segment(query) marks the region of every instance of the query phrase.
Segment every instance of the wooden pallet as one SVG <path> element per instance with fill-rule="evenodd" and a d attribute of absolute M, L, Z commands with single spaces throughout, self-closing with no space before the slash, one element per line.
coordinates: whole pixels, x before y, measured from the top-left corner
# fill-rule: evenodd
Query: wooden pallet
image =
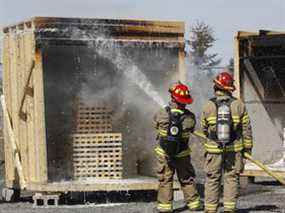
<path fill-rule="evenodd" d="M 90 177 L 99 178 L 122 178 L 122 142 L 122 135 L 119 133 L 107 133 L 103 134 L 72 134 L 73 146 L 73 160 L 74 178 L 86 178 Z"/>
<path fill-rule="evenodd" d="M 81 102 L 79 105 L 77 114 L 76 119 L 76 126 L 74 130 L 75 133 L 80 133 L 84 134 L 91 133 L 105 133 L 112 132 L 112 112 L 110 108 L 104 106 L 100 106 L 92 107 L 84 106 Z"/>

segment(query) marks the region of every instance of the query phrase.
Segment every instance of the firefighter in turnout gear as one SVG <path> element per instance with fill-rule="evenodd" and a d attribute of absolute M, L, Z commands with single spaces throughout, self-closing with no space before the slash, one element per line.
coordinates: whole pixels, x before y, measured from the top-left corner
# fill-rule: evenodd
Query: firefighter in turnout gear
<path fill-rule="evenodd" d="M 190 161 L 190 150 L 188 144 L 190 134 L 194 129 L 196 123 L 194 114 L 185 108 L 187 104 L 191 104 L 193 100 L 190 94 L 187 86 L 179 82 L 169 89 L 171 96 L 171 101 L 169 105 L 155 114 L 154 119 L 154 126 L 159 134 L 157 136 L 158 144 L 155 150 L 157 158 L 157 174 L 159 182 L 158 195 L 157 202 L 158 200 L 157 209 L 160 212 L 172 212 L 173 190 L 173 177 L 176 170 L 176 172 L 183 192 L 187 207 L 191 210 L 198 210 L 200 207 L 200 198 L 195 186 L 195 174 L 194 169 Z"/>
<path fill-rule="evenodd" d="M 206 174 L 205 189 L 205 212 L 212 213 L 217 212 L 218 208 L 222 173 L 224 178 L 223 186 L 224 190 L 223 192 L 224 212 L 235 212 L 238 195 L 238 187 L 239 175 L 243 169 L 243 163 L 242 152 L 245 151 L 251 153 L 252 145 L 252 132 L 249 117 L 245 107 L 244 103 L 232 96 L 232 92 L 235 90 L 233 77 L 227 72 L 221 72 L 214 80 L 214 85 L 215 97 L 209 100 L 204 107 L 201 117 L 201 124 L 203 132 L 208 139 L 204 145 L 205 147 L 205 170 Z"/>

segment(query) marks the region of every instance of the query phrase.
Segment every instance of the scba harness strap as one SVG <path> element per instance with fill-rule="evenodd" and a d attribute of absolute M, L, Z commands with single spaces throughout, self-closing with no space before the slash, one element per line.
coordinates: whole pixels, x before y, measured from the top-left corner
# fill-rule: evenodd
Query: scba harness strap
<path fill-rule="evenodd" d="M 210 131 L 209 136 L 210 139 L 217 142 L 219 146 L 220 146 L 224 147 L 229 144 L 236 140 L 238 135 L 236 129 L 234 128 L 231 109 L 231 105 L 235 98 L 231 97 L 219 99 L 220 98 L 214 97 L 216 98 L 209 99 L 216 105 L 216 109 L 217 113 L 216 114 L 215 131 Z"/>
<path fill-rule="evenodd" d="M 167 132 L 167 136 L 163 137 L 160 138 L 160 145 L 161 147 L 168 156 L 173 157 L 180 153 L 182 151 L 187 149 L 188 147 L 187 142 L 186 144 L 183 140 L 183 126 L 182 124 L 186 117 L 185 113 L 183 110 L 177 109 L 172 109 L 168 106 L 164 108 L 168 114 L 169 119 L 169 123 Z"/>

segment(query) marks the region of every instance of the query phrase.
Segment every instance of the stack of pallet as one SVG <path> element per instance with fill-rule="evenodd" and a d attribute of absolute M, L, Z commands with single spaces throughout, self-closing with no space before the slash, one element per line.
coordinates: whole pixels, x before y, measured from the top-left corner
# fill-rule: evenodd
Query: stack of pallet
<path fill-rule="evenodd" d="M 76 119 L 76 126 L 74 130 L 74 134 L 72 135 L 73 147 L 73 163 L 74 177 L 75 179 L 86 178 L 122 178 L 122 137 L 121 133 L 112 133 L 112 127 L 111 118 L 112 112 L 109 108 L 102 106 L 89 107 L 79 104 Z"/>

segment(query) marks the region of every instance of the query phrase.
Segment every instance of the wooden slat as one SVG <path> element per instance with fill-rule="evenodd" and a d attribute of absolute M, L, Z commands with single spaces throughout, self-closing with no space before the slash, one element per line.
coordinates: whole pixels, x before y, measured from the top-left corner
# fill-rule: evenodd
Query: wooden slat
<path fill-rule="evenodd" d="M 73 134 L 72 137 L 75 138 L 96 138 L 96 142 L 97 141 L 99 142 L 103 140 L 103 142 L 108 141 L 118 140 L 122 140 L 122 134 L 120 133 L 106 133 L 104 134 Z"/>
<path fill-rule="evenodd" d="M 119 139 L 114 140 L 110 139 L 105 139 L 105 141 L 104 142 L 104 137 L 102 140 L 101 138 L 99 142 L 99 140 L 95 142 L 91 140 L 85 140 L 79 141 L 75 140 L 73 144 L 75 148 L 76 147 L 79 147 L 77 148 L 81 147 L 94 146 L 99 147 L 110 146 L 108 147 L 113 146 L 117 146 L 121 145 L 121 140 Z M 85 133 L 84 135 L 86 135 Z M 77 139 L 79 139 L 78 137 Z M 101 142 L 103 143 L 100 143 Z"/>
<path fill-rule="evenodd" d="M 92 166 L 88 165 L 84 167 L 79 166 L 75 166 L 74 169 L 74 174 L 76 175 L 80 174 L 82 175 L 89 174 L 93 174 L 95 178 L 98 174 L 105 172 L 108 172 L 109 174 L 118 173 L 122 173 L 123 169 L 123 167 L 122 166 L 106 165 L 104 167 Z"/>
<path fill-rule="evenodd" d="M 77 127 L 77 131 L 75 132 L 80 131 L 85 131 L 83 130 L 90 131 L 103 131 L 105 130 L 105 133 L 110 132 L 112 131 L 112 125 L 110 124 L 96 124 L 92 122 L 93 123 L 89 122 L 91 123 L 79 123 Z M 104 133 L 104 132 L 101 132 L 103 133 Z"/>
<path fill-rule="evenodd" d="M 245 38 L 247 39 L 249 37 L 254 36 L 258 37 L 260 35 L 259 32 L 250 32 L 242 31 L 238 31 L 237 34 L 237 38 L 240 39 Z M 271 31 L 266 34 L 268 35 L 284 35 L 285 33 L 285 32 L 277 31 Z"/>
<path fill-rule="evenodd" d="M 73 156 L 74 160 L 75 158 L 84 159 L 89 159 L 87 158 L 92 159 L 98 158 L 107 159 L 111 159 L 115 158 L 113 159 L 119 158 L 123 155 L 119 153 L 110 154 L 112 153 L 99 153 L 101 154 L 95 153 L 87 153 L 89 154 L 83 153 L 74 153 Z"/>
<path fill-rule="evenodd" d="M 90 168 L 78 167 L 79 166 L 75 167 L 75 173 L 86 173 L 84 172 L 94 174 L 96 175 L 96 172 L 120 172 L 122 171 L 122 167 L 116 166 L 118 167 L 109 167 L 111 166 L 99 167 Z"/>
<path fill-rule="evenodd" d="M 77 149 L 91 149 L 89 148 L 93 149 L 96 148 L 94 149 L 105 148 L 117 148 L 121 146 L 121 142 L 120 141 L 116 141 L 113 143 L 110 141 L 109 141 L 106 143 L 105 143 L 101 140 L 99 141 L 97 142 L 99 143 L 95 143 L 91 141 L 83 141 L 82 143 L 78 142 L 78 141 L 74 143 L 74 148 Z"/>
<path fill-rule="evenodd" d="M 17 75 L 17 56 L 16 54 L 17 50 L 15 34 L 13 34 L 10 32 L 13 35 L 11 36 L 10 37 L 10 57 L 11 61 L 10 68 L 10 82 L 13 86 L 11 88 L 11 112 L 10 110 L 11 115 L 12 127 L 15 135 L 18 139 L 18 121 L 17 116 L 18 118 L 17 111 L 17 105 L 18 107 L 17 100 L 17 92 L 18 88 Z M 16 185 L 19 185 L 18 180 L 16 180 L 15 174 L 14 170 L 12 175 Z M 13 171 L 15 167 L 15 160 L 13 154 L 12 156 L 13 161 L 12 159 L 13 164 L 12 165 L 11 164 Z M 18 141 L 16 145 L 19 147 Z"/>
<path fill-rule="evenodd" d="M 82 157 L 73 159 L 74 162 L 83 161 L 93 162 L 96 159 L 98 159 L 102 161 L 104 160 L 111 161 L 111 160 L 119 162 L 120 161 L 121 163 L 122 157 L 123 156 L 118 155 L 120 156 L 115 156 L 100 158 L 95 158 L 91 157 L 83 156 Z"/>
<path fill-rule="evenodd" d="M 80 172 L 75 172 L 76 178 L 86 177 L 99 178 L 108 178 L 121 177 L 122 175 L 121 176 L 121 171 L 84 171 Z"/>
<path fill-rule="evenodd" d="M 86 145 L 88 146 L 84 145 L 78 146 L 79 145 L 74 145 L 73 147 L 74 151 L 86 150 L 95 148 L 113 148 L 111 149 L 121 148 L 121 143 L 119 142 L 117 142 L 116 145 L 111 144 L 111 147 L 109 144 L 109 146 L 102 143 L 98 144 Z"/>
<path fill-rule="evenodd" d="M 4 35 L 4 46 L 3 53 L 4 61 L 3 59 L 4 64 L 3 81 L 3 89 L 5 100 L 7 104 L 7 110 L 10 116 L 11 116 L 11 96 L 12 98 L 11 91 L 11 58 L 12 58 L 10 53 L 11 39 L 9 34 Z M 5 142 L 4 140 L 5 160 L 5 182 L 7 187 L 13 187 L 13 181 L 15 177 L 15 168 L 14 170 L 12 151 L 9 142 L 9 136 L 7 126 L 7 125 L 9 125 L 4 122 L 4 134 Z"/>
<path fill-rule="evenodd" d="M 87 18 L 74 18 L 54 17 L 39 17 L 39 16 L 31 19 L 28 21 L 34 21 L 35 24 L 40 23 L 66 23 L 70 24 L 71 23 L 84 24 L 89 24 L 94 25 L 92 24 L 103 25 L 129 25 L 154 26 L 152 25 L 168 27 L 172 28 L 179 27 L 183 28 L 184 27 L 184 23 L 179 21 L 163 21 L 153 20 L 133 19 L 107 19 Z"/>
<path fill-rule="evenodd" d="M 100 174 L 96 175 L 96 177 L 93 176 L 95 175 L 89 174 L 81 175 L 80 179 L 89 178 L 104 179 L 108 178 L 107 179 L 111 177 L 113 179 L 120 179 L 122 178 L 121 174 L 120 174 L 115 173 L 110 175 L 108 174 Z"/>
<path fill-rule="evenodd" d="M 82 180 L 77 181 L 55 182 L 47 184 L 32 184 L 28 185 L 28 189 L 32 191 L 45 191 L 52 192 L 79 191 L 115 191 L 138 190 L 157 190 L 158 186 L 158 182 L 157 178 L 153 177 L 148 177 L 140 176 L 138 177 L 122 179 L 119 181 L 106 178 L 107 179 L 102 179 L 98 180 L 97 178 L 87 178 L 86 181 Z M 179 184 L 174 180 L 174 189 L 179 189 Z"/>
<path fill-rule="evenodd" d="M 112 161 L 105 162 L 103 163 L 98 161 L 96 162 L 90 162 L 86 161 L 86 163 L 83 163 L 83 161 L 81 162 L 77 162 L 79 163 L 74 162 L 74 167 L 81 168 L 85 168 L 87 163 L 88 166 L 99 166 L 100 168 L 109 167 L 120 167 L 122 166 L 122 162 L 118 160 L 119 161 L 114 161 L 110 162 Z"/>
<path fill-rule="evenodd" d="M 24 120 L 20 118 L 21 128 L 22 133 L 21 140 L 23 144 L 22 149 L 23 157 L 23 168 L 25 176 L 28 183 L 30 180 L 30 168 L 29 155 L 29 151 L 28 140 L 29 142 L 28 135 L 28 125 L 27 120 Z M 21 51 L 21 60 L 22 66 L 21 70 L 22 74 L 22 88 L 23 92 L 22 94 L 24 97 L 25 86 L 28 79 L 27 70 L 30 68 L 29 63 L 27 51 L 27 43 L 26 45 L 27 39 L 26 40 L 27 35 L 26 33 L 21 36 L 21 47 L 20 45 Z M 27 113 L 27 101 L 26 98 L 22 104 L 22 109 L 21 109 L 23 113 Z"/>
<path fill-rule="evenodd" d="M 90 169 L 90 170 L 99 168 L 104 169 L 110 169 L 110 168 L 115 170 L 116 169 L 122 169 L 122 163 L 120 162 L 116 162 L 112 161 L 114 162 L 110 162 L 98 163 L 100 162 L 93 163 L 95 162 L 89 163 L 89 162 L 82 164 L 84 163 L 78 164 L 80 163 L 74 164 L 74 168 L 77 168 L 78 170 L 83 169 Z M 90 166 L 94 166 L 95 167 L 90 167 Z"/>
<path fill-rule="evenodd" d="M 121 171 L 119 170 L 114 171 L 110 170 L 84 170 L 76 172 L 75 173 L 76 176 L 82 178 L 80 177 L 85 177 L 102 178 L 108 178 L 121 177 Z"/>
<path fill-rule="evenodd" d="M 110 162 L 108 163 L 103 163 L 105 164 L 97 163 L 92 163 L 78 164 L 74 164 L 74 168 L 78 169 L 76 170 L 91 168 L 91 169 L 102 168 L 102 169 L 104 168 L 111 169 L 109 168 L 114 169 L 112 168 L 117 169 L 122 169 L 122 164 L 118 162 Z"/>
<path fill-rule="evenodd" d="M 42 54 L 40 50 L 36 48 L 35 53 L 35 70 L 33 74 L 34 78 L 34 111 L 35 115 L 34 120 L 36 128 L 33 130 L 35 130 L 36 162 L 36 172 L 38 179 L 37 181 L 43 183 L 47 182 L 48 178 L 47 173 L 47 161 L 46 138 L 45 120 L 44 105 L 44 101 L 43 68 Z"/>
<path fill-rule="evenodd" d="M 88 112 L 88 114 L 91 110 L 91 112 L 100 113 L 104 113 L 108 114 L 112 112 L 111 108 L 107 106 L 101 105 L 103 104 L 99 104 L 97 105 L 92 107 L 86 106 L 82 103 L 79 103 L 79 111 L 82 112 Z"/>
<path fill-rule="evenodd" d="M 19 116 L 21 106 L 21 102 L 23 95 L 24 97 L 25 90 L 25 86 L 26 78 L 25 71 L 26 67 L 25 52 L 24 35 L 20 33 L 18 43 L 19 53 L 18 60 L 19 58 L 18 69 L 18 75 L 19 87 L 18 100 L 19 106 L 18 110 L 19 128 L 20 149 L 22 166 L 24 175 L 27 181 L 29 181 L 28 166 L 29 166 L 28 161 L 28 156 L 27 149 L 28 151 L 27 140 L 27 133 L 26 122 L 22 119 Z M 24 108 L 24 104 L 23 107 L 21 108 Z"/>
<path fill-rule="evenodd" d="M 111 129 L 89 129 L 83 128 L 78 130 L 75 132 L 85 134 L 92 133 L 101 134 L 99 133 L 111 132 Z"/>
<path fill-rule="evenodd" d="M 91 24 L 93 26 L 99 25 L 101 28 L 105 28 L 113 32 L 113 31 L 122 33 L 127 32 L 128 34 L 137 33 L 145 33 L 149 35 L 156 33 L 161 33 L 159 34 L 167 33 L 180 34 L 184 34 L 185 29 L 184 28 L 184 22 L 155 21 L 135 20 L 123 20 L 107 19 L 109 20 L 103 19 L 82 19 L 70 18 L 40 17 L 36 17 L 33 21 L 37 28 L 37 29 L 58 27 L 71 26 L 78 27 L 78 26 L 90 28 Z"/>
<path fill-rule="evenodd" d="M 110 147 L 94 147 L 96 146 L 90 147 L 83 147 L 74 149 L 74 153 L 99 153 L 110 152 L 114 153 L 120 151 L 121 151 L 121 147 L 115 146 L 117 147 L 115 147 L 111 145 Z"/>
<path fill-rule="evenodd" d="M 99 151 L 94 151 L 92 150 L 88 152 L 84 151 L 80 152 L 76 151 L 74 151 L 73 156 L 74 158 L 79 157 L 83 157 L 87 156 L 91 158 L 102 158 L 102 159 L 110 157 L 110 158 L 113 157 L 118 157 L 122 156 L 122 154 L 121 150 L 117 150 L 113 151 L 111 149 L 109 150 L 101 151 L 97 150 Z"/>
<path fill-rule="evenodd" d="M 25 101 L 26 103 L 26 107 L 27 119 L 26 123 L 27 127 L 27 131 L 28 151 L 28 160 L 29 166 L 28 170 L 29 174 L 29 178 L 30 182 L 36 182 L 36 170 L 35 166 L 36 162 L 35 154 L 36 152 L 35 147 L 34 126 L 35 128 L 34 121 L 34 100 L 33 102 L 34 97 L 32 96 L 27 96 Z M 34 41 L 33 34 L 32 32 L 30 33 L 25 33 L 25 38 L 24 36 L 25 44 L 25 59 L 27 66 L 25 70 L 25 75 L 28 76 L 31 71 L 29 68 L 30 68 L 32 63 L 33 63 L 34 57 Z M 33 74 L 28 85 L 28 87 L 33 88 Z"/>

